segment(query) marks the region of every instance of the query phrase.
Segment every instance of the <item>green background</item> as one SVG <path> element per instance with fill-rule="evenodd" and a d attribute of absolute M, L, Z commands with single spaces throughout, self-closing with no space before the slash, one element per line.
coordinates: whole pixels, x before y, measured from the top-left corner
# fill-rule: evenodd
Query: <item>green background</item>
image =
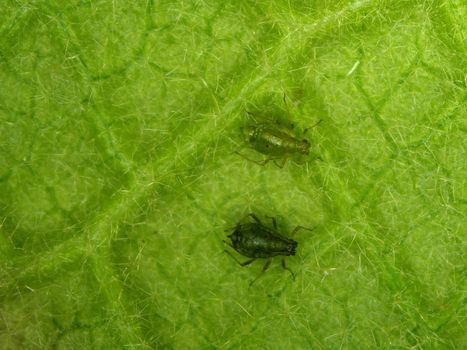
<path fill-rule="evenodd" d="M 229 1 L 89 1 L 1 1 L 0 12 L 0 349 L 460 349 L 466 347 L 465 261 L 466 165 L 466 4 L 464 0 L 400 1 L 295 1 L 291 0 Z M 315 228 L 314 232 L 303 231 L 297 235 L 298 253 L 286 261 L 297 276 L 295 283 L 276 259 L 267 273 L 250 289 L 247 285 L 263 267 L 260 261 L 242 269 L 223 250 L 224 231 L 249 212 L 277 216 L 281 230 L 288 234 L 297 224 Z M 307 133 L 313 151 L 305 162 L 290 160 L 282 170 L 271 164 L 261 167 L 232 153 L 238 150 L 256 159 L 263 157 L 246 147 L 239 130 L 248 119 L 246 111 L 287 116 L 282 98 L 287 95 L 290 117 L 300 131 L 322 118 L 323 122 Z"/>

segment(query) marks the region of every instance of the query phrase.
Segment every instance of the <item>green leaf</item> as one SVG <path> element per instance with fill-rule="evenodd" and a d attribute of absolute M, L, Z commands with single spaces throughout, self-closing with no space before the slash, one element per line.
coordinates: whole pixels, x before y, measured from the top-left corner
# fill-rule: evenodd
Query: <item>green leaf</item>
<path fill-rule="evenodd" d="M 466 347 L 465 300 L 466 127 L 467 7 L 463 0 L 415 1 L 391 0 L 315 1 L 88 1 L 4 1 L 0 15 L 0 342 L 2 349 L 410 349 L 460 349 Z M 285 260 L 296 276 L 295 282 L 276 258 L 268 271 L 249 289 L 249 283 L 263 267 L 262 261 L 241 268 L 224 252 L 226 232 L 248 213 L 253 211 L 267 223 L 267 215 L 276 217 L 281 231 L 287 236 L 297 224 L 314 228 L 313 232 L 303 231 L 293 238 L 298 241 L 297 255 Z M 240 130 L 251 118 L 248 112 L 295 124 L 297 133 L 323 120 L 306 134 L 313 152 L 304 161 L 292 157 L 281 170 L 271 162 L 262 167 L 233 153 L 237 151 L 259 161 L 265 157 L 247 146 Z"/>

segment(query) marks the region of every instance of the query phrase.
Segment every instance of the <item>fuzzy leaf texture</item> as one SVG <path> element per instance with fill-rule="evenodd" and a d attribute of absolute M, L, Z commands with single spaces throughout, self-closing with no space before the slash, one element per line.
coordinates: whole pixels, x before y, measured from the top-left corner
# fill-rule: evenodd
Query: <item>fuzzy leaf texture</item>
<path fill-rule="evenodd" d="M 466 349 L 465 257 L 466 229 L 466 109 L 467 59 L 466 40 L 467 6 L 463 0 L 319 0 L 311 1 L 277 0 L 241 1 L 2 0 L 0 18 L 0 349 Z M 226 231 L 249 212 L 276 217 L 280 230 L 288 235 L 297 224 L 314 228 L 313 232 L 301 231 L 294 237 L 298 242 L 297 255 L 285 260 L 296 276 L 295 282 L 275 258 L 269 270 L 249 289 L 248 284 L 262 270 L 262 261 L 241 268 L 224 252 Z M 311 154 L 303 160 L 289 159 L 282 170 L 271 163 L 263 167 L 236 155 L 235 150 L 258 161 L 265 157 L 246 146 L 240 130 L 251 118 L 248 112 L 281 118 L 295 125 L 297 132 L 323 120 L 304 135 L 311 143 Z"/>

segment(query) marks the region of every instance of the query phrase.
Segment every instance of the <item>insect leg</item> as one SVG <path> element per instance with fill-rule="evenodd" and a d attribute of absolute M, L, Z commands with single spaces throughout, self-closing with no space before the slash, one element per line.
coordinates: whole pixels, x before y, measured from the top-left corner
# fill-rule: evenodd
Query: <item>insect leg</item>
<path fill-rule="evenodd" d="M 319 121 L 310 127 L 306 128 L 303 132 L 304 135 L 308 130 L 309 130 L 319 125 L 322 121 L 323 120 L 319 120 Z"/>
<path fill-rule="evenodd" d="M 250 118 L 251 117 L 254 121 L 256 123 L 257 123 L 257 119 L 255 117 L 254 113 L 251 112 L 247 110 L 248 111 L 246 111 Z"/>
<path fill-rule="evenodd" d="M 251 287 L 254 283 L 255 282 L 260 278 L 269 267 L 271 263 L 272 260 L 270 259 L 268 259 L 263 267 L 263 268 L 260 273 L 254 280 L 250 282 L 249 286 Z"/>
<path fill-rule="evenodd" d="M 281 162 L 282 163 L 278 163 L 275 159 L 274 162 L 274 164 L 278 167 L 282 169 L 284 166 L 287 160 L 287 159 L 288 158 L 284 157 Z"/>
<path fill-rule="evenodd" d="M 291 269 L 286 266 L 285 259 L 282 259 L 282 267 L 286 270 L 290 272 L 293 278 L 294 281 L 295 279 L 295 275 Z"/>
<path fill-rule="evenodd" d="M 259 163 L 258 164 L 262 166 L 264 166 L 271 160 L 273 159 L 271 158 L 266 158 L 265 160 Z"/>
<path fill-rule="evenodd" d="M 246 266 L 250 264 L 256 260 L 256 258 L 252 258 L 240 264 L 242 266 Z"/>
<path fill-rule="evenodd" d="M 232 244 L 225 240 L 223 240 L 223 242 L 233 248 L 234 248 Z"/>
<path fill-rule="evenodd" d="M 315 161 L 320 160 L 318 161 L 323 161 L 323 159 L 319 156 L 318 156 L 313 160 Z"/>
<path fill-rule="evenodd" d="M 257 223 L 262 224 L 259 218 L 253 213 L 250 213 L 246 216 L 249 216 L 254 219 Z"/>
<path fill-rule="evenodd" d="M 242 154 L 237 151 L 233 152 L 247 160 L 255 163 L 259 165 L 264 166 L 272 159 L 270 158 L 266 158 L 265 160 L 261 161 L 257 161 L 247 157 L 246 156 Z"/>
<path fill-rule="evenodd" d="M 267 217 L 270 218 L 272 222 L 274 229 L 277 229 L 277 222 L 275 217 L 269 216 Z"/>
<path fill-rule="evenodd" d="M 295 227 L 295 229 L 291 232 L 290 236 L 292 236 L 298 231 L 302 229 L 310 231 L 313 231 L 314 229 L 315 228 L 311 229 L 303 226 L 298 225 L 300 226 Z"/>
<path fill-rule="evenodd" d="M 250 264 L 256 260 L 256 258 L 252 258 L 244 262 L 240 262 L 232 253 L 226 250 L 223 251 L 225 252 L 231 256 L 240 266 L 246 266 Z"/>
<path fill-rule="evenodd" d="M 286 95 L 284 92 L 283 101 L 286 108 L 287 114 L 288 117 L 290 121 L 291 119 L 291 115 L 290 111 L 288 107 L 288 105 L 286 101 Z M 292 127 L 293 129 L 293 125 L 292 123 Z"/>

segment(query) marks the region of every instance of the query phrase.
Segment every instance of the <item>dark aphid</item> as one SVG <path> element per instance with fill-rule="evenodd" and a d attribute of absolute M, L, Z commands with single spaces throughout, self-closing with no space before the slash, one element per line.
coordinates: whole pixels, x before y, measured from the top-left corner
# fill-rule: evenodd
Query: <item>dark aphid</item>
<path fill-rule="evenodd" d="M 241 263 L 231 252 L 225 250 L 234 260 L 242 266 L 248 265 L 259 258 L 263 258 L 267 259 L 265 264 L 261 272 L 250 284 L 250 286 L 268 269 L 271 263 L 271 258 L 275 256 L 293 256 L 296 252 L 297 242 L 280 234 L 277 229 L 277 224 L 275 218 L 272 218 L 273 228 L 267 227 L 259 220 L 257 216 L 251 213 L 248 216 L 252 218 L 255 222 L 238 223 L 235 227 L 232 233 L 228 236 L 232 242 L 223 241 L 239 253 L 251 259 Z M 292 231 L 291 236 L 301 229 L 312 230 L 302 226 L 298 226 Z M 286 266 L 284 258 L 282 260 L 282 267 L 290 272 L 295 279 L 294 273 Z"/>
<path fill-rule="evenodd" d="M 242 131 L 250 147 L 267 156 L 266 160 L 260 161 L 256 161 L 248 158 L 238 152 L 235 152 L 243 157 L 260 165 L 266 165 L 271 159 L 278 167 L 282 168 L 288 158 L 297 155 L 309 155 L 310 144 L 308 140 L 298 138 L 292 130 L 293 126 L 288 128 L 276 122 L 266 122 L 256 123 L 245 126 Z M 321 120 L 311 127 L 318 125 Z M 305 132 L 310 129 L 309 127 Z M 285 103 L 285 95 L 284 100 Z"/>

